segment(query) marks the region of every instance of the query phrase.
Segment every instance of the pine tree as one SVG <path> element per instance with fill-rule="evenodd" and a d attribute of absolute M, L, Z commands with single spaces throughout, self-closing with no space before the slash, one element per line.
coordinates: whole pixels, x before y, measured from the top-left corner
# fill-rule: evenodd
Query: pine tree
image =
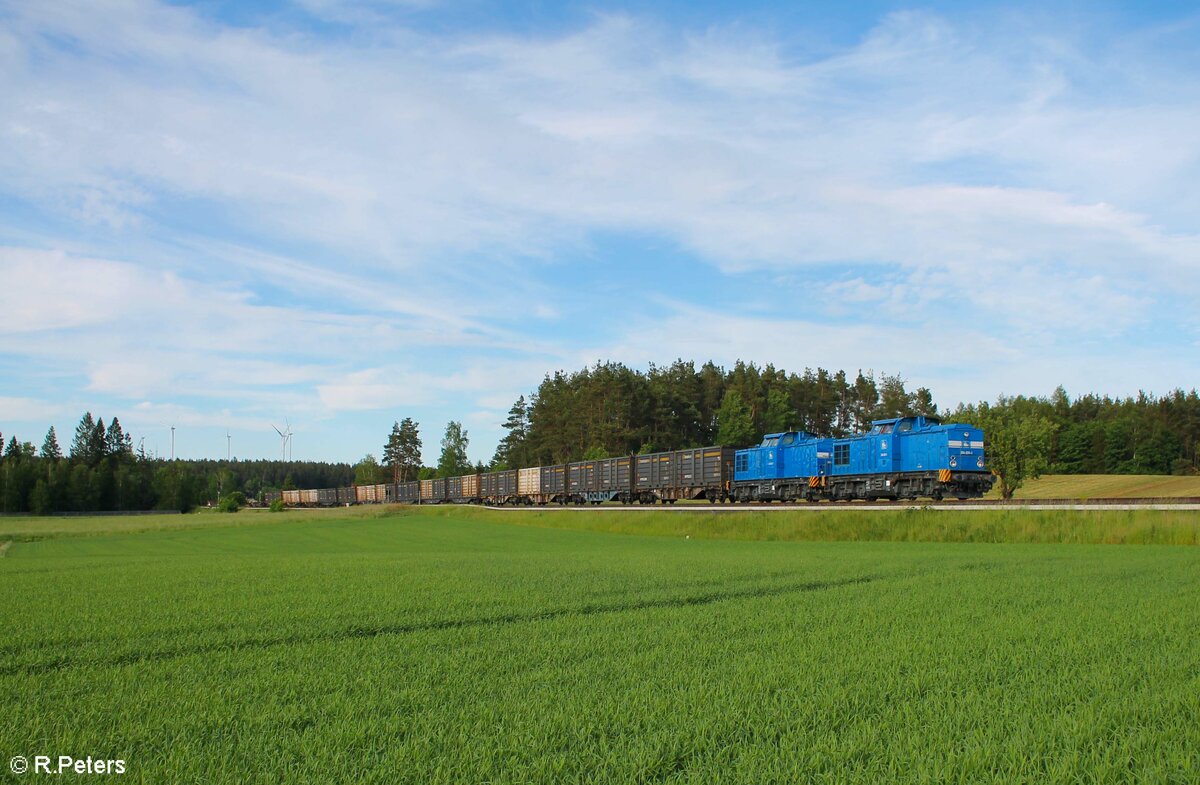
<path fill-rule="evenodd" d="M 913 396 L 908 393 L 905 388 L 906 382 L 900 375 L 891 376 L 884 374 L 881 379 L 879 386 L 880 401 L 877 412 L 882 418 L 905 417 L 914 414 L 913 405 Z"/>
<path fill-rule="evenodd" d="M 107 432 L 104 422 L 102 418 L 98 418 L 88 439 L 88 445 L 89 455 L 93 466 L 99 463 L 107 455 Z"/>
<path fill-rule="evenodd" d="M 879 392 L 873 376 L 869 371 L 865 377 L 860 369 L 852 388 L 849 392 L 854 402 L 853 413 L 853 426 L 856 431 L 862 432 L 868 430 L 872 421 L 877 418 L 879 407 Z"/>
<path fill-rule="evenodd" d="M 497 469 L 502 468 L 523 468 L 528 464 L 529 408 L 522 394 L 513 405 L 503 426 L 509 432 L 501 440 L 492 459 L 492 466 Z"/>
<path fill-rule="evenodd" d="M 393 427 L 383 448 L 383 465 L 391 469 L 393 482 L 401 482 L 400 456 L 400 444 L 401 436 L 400 425 L 398 421 L 394 421 Z"/>
<path fill-rule="evenodd" d="M 937 407 L 934 403 L 931 391 L 928 388 L 922 387 L 912 394 L 912 413 L 916 415 L 928 417 L 935 417 L 939 414 Z"/>
<path fill-rule="evenodd" d="M 415 478 L 420 465 L 422 443 L 419 437 L 419 424 L 406 417 L 403 421 L 395 423 L 384 450 L 384 465 L 391 468 L 394 482 L 408 481 Z"/>
<path fill-rule="evenodd" d="M 62 453 L 58 443 L 54 426 L 50 426 L 41 449 L 41 453 L 42 457 L 53 460 L 57 460 L 62 458 Z"/>
<path fill-rule="evenodd" d="M 124 433 L 118 419 L 114 417 L 105 434 L 105 453 L 109 456 L 124 458 L 132 455 L 132 449 L 131 436 Z"/>
<path fill-rule="evenodd" d="M 75 435 L 71 446 L 70 457 L 72 461 L 88 465 L 93 464 L 93 456 L 91 449 L 93 434 L 96 428 L 96 424 L 89 410 L 81 419 L 75 430 Z"/>

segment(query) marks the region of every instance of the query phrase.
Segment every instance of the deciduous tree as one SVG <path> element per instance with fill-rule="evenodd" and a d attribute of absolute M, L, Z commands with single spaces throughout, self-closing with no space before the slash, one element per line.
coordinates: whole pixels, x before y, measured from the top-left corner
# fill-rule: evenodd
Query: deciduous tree
<path fill-rule="evenodd" d="M 763 419 L 763 428 L 765 433 L 775 433 L 784 431 L 794 427 L 798 418 L 792 406 L 786 391 L 778 387 L 773 387 L 768 393 L 767 397 L 766 408 Z M 740 444 L 736 446 L 746 446 Z"/>
<path fill-rule="evenodd" d="M 374 485 L 381 481 L 380 477 L 382 470 L 377 460 L 373 454 L 368 454 L 354 466 L 355 484 L 360 485 Z"/>
<path fill-rule="evenodd" d="M 751 409 L 737 389 L 728 389 L 717 413 L 718 428 L 716 441 L 721 445 L 736 446 L 746 446 L 755 441 L 757 435 L 755 431 Z"/>
<path fill-rule="evenodd" d="M 1014 398 L 1001 396 L 995 404 L 981 403 L 977 406 L 962 408 L 953 419 L 967 421 L 983 429 L 985 437 L 985 451 L 989 467 L 997 475 L 1000 493 L 1004 499 L 1010 499 L 1026 480 L 1038 478 L 1048 468 L 1052 441 L 1057 428 L 1055 422 L 1040 411 L 1038 401 L 1018 396 Z"/>
<path fill-rule="evenodd" d="M 441 453 L 438 464 L 437 471 L 439 477 L 451 477 L 465 474 L 470 471 L 471 465 L 466 453 L 469 442 L 468 434 L 463 428 L 461 422 L 452 421 L 447 424 L 445 434 L 441 442 Z"/>

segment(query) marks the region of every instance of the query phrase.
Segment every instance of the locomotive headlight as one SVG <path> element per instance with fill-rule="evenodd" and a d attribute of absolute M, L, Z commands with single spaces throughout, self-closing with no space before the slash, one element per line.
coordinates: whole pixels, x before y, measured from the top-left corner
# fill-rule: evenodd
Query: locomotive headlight
<path fill-rule="evenodd" d="M 984 458 L 981 456 L 977 458 L 977 467 L 981 469 L 984 467 Z"/>
<path fill-rule="evenodd" d="M 955 456 L 951 456 L 949 460 L 949 464 L 952 468 L 957 466 L 957 457 Z"/>

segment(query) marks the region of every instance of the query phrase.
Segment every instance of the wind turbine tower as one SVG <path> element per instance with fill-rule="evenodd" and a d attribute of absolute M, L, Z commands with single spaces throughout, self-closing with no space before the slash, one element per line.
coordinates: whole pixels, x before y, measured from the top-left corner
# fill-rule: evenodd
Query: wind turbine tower
<path fill-rule="evenodd" d="M 272 424 L 272 428 L 277 432 L 281 439 L 281 461 L 287 461 L 287 446 L 290 435 L 290 425 L 287 433 Z"/>

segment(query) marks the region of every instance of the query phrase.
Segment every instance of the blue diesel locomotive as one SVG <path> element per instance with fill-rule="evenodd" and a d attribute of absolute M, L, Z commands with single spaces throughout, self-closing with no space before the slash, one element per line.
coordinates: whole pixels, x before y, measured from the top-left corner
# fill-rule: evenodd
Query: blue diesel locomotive
<path fill-rule="evenodd" d="M 982 430 L 967 424 L 942 424 L 938 418 L 916 416 L 873 421 L 871 431 L 842 438 L 819 437 L 802 431 L 767 434 L 760 445 L 735 452 L 734 475 L 730 496 L 736 501 L 789 501 L 905 499 L 953 497 L 963 499 L 981 496 L 989 490 L 994 478 L 986 467 Z"/>

